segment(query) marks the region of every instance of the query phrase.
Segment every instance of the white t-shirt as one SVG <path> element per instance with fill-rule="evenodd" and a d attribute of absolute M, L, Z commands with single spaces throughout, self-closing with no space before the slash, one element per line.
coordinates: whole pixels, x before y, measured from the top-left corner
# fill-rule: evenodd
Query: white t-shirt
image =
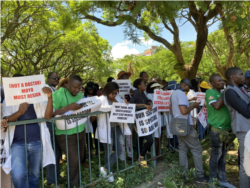
<path fill-rule="evenodd" d="M 190 89 L 187 95 L 187 98 L 190 99 L 194 97 L 197 97 L 197 94 L 194 92 L 195 91 Z M 192 100 L 192 102 L 195 102 L 195 100 Z"/>
<path fill-rule="evenodd" d="M 172 113 L 175 118 L 177 117 L 180 118 L 184 119 L 188 119 L 188 115 L 189 115 L 189 119 L 190 125 L 193 125 L 193 123 L 191 115 L 192 114 L 184 115 L 181 114 L 179 106 L 185 106 L 189 107 L 189 102 L 187 97 L 184 92 L 179 89 L 177 90 L 175 90 L 172 94 L 171 99 Z"/>
<path fill-rule="evenodd" d="M 187 98 L 190 99 L 194 97 L 197 97 L 197 95 L 195 91 L 190 89 L 187 95 Z M 197 109 L 196 108 L 191 111 L 191 116 L 196 118 L 197 116 Z M 191 100 L 193 101 L 188 101 L 191 102 L 195 102 L 195 100 Z"/>

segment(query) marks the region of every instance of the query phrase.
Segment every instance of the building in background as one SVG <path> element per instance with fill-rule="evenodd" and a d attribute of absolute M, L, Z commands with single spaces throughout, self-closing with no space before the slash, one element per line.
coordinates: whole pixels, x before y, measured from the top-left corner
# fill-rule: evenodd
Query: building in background
<path fill-rule="evenodd" d="M 152 46 L 148 49 L 143 51 L 145 52 L 138 54 L 136 55 L 138 56 L 149 56 L 154 55 L 156 50 L 157 46 Z"/>

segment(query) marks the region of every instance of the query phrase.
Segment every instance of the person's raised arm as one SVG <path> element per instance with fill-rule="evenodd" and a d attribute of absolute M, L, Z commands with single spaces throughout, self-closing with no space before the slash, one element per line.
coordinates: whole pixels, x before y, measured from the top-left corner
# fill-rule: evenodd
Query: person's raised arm
<path fill-rule="evenodd" d="M 198 108 L 200 103 L 195 102 L 193 103 L 188 107 L 184 105 L 179 105 L 179 108 L 182 115 L 186 115 L 190 113 L 194 108 Z"/>

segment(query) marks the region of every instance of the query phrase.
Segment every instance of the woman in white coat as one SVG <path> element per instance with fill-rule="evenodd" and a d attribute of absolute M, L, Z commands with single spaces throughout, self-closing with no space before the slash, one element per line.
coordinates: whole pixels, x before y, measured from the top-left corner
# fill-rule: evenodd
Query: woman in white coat
<path fill-rule="evenodd" d="M 107 177 L 107 171 L 109 171 L 111 175 L 112 173 L 112 167 L 115 163 L 119 156 L 123 155 L 125 151 L 124 145 L 123 132 L 125 136 L 126 135 L 131 135 L 131 132 L 127 124 L 122 125 L 121 123 L 115 123 L 109 122 L 109 114 L 100 114 L 99 116 L 98 114 L 98 119 L 99 131 L 97 128 L 97 133 L 99 136 L 100 142 L 104 144 L 103 145 L 105 150 L 105 163 L 104 167 L 101 167 L 100 170 L 103 177 Z M 122 99 L 119 97 L 117 95 L 119 88 L 118 84 L 114 82 L 111 82 L 106 84 L 102 92 L 103 95 L 100 98 L 101 102 L 102 100 L 102 105 L 100 111 L 108 112 L 111 110 L 111 106 L 114 102 L 123 103 L 124 103 Z M 116 149 L 118 150 L 114 153 L 110 152 L 110 144 L 114 144 Z M 108 178 L 109 182 L 113 182 L 115 177 L 111 176 Z M 124 131 L 123 129 L 124 126 Z"/>

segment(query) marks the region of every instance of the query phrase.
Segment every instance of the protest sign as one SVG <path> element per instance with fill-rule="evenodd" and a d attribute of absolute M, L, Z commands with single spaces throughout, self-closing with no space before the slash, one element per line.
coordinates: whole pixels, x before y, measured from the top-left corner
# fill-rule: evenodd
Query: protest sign
<path fill-rule="evenodd" d="M 205 107 L 204 106 L 198 115 L 198 118 L 203 127 L 206 128 L 207 126 L 207 117 L 208 119 L 207 112 L 207 108 Z"/>
<path fill-rule="evenodd" d="M 124 103 L 113 103 L 112 106 L 111 111 L 111 115 L 109 121 L 111 122 L 130 123 L 134 123 L 135 111 L 135 104 L 130 104 L 128 105 Z"/>
<path fill-rule="evenodd" d="M 130 94 L 131 84 L 130 80 L 128 79 L 124 80 L 112 80 L 112 81 L 117 83 L 119 86 L 119 95 L 126 95 Z"/>
<path fill-rule="evenodd" d="M 197 96 L 197 98 L 196 102 L 200 102 L 200 106 L 204 106 L 205 100 L 205 93 L 201 92 L 196 92 Z"/>
<path fill-rule="evenodd" d="M 68 119 L 56 120 L 56 125 L 59 130 L 65 130 L 65 124 L 66 122 L 66 127 L 67 129 L 71 129 L 84 123 L 87 121 L 87 117 L 70 118 L 70 116 L 74 115 L 78 115 L 82 114 L 91 113 L 99 110 L 101 106 L 101 102 L 99 98 L 97 96 L 93 97 L 92 97 L 81 99 L 76 103 L 83 106 L 81 109 L 73 111 L 69 111 L 66 113 L 62 115 L 58 115 L 55 117 L 64 117 L 69 116 L 69 118 Z"/>
<path fill-rule="evenodd" d="M 6 133 L 6 132 L 3 131 L 3 128 L 1 131 L 1 135 L 0 139 L 1 137 L 0 142 L 0 166 L 3 166 L 5 164 L 6 158 L 6 152 L 4 148 L 4 141 Z"/>
<path fill-rule="evenodd" d="M 153 91 L 155 92 L 154 93 L 153 106 L 154 106 L 158 107 L 158 111 L 160 112 L 169 111 L 170 107 L 170 97 L 172 93 L 172 91 L 163 91 L 157 89 Z"/>
<path fill-rule="evenodd" d="M 146 110 L 142 110 L 135 113 L 136 124 L 137 128 L 137 132 L 139 137 L 146 136 L 151 134 L 155 132 L 159 125 L 158 124 L 158 111 L 157 107 L 155 107 L 150 111 Z"/>
<path fill-rule="evenodd" d="M 5 96 L 6 106 L 9 106 L 18 105 L 25 102 L 31 104 L 43 102 L 48 100 L 48 97 L 42 92 L 42 88 L 45 87 L 45 80 L 44 75 L 34 75 L 36 76 L 31 76 L 15 77 L 9 78 L 3 77 L 3 82 L 4 92 Z"/>

